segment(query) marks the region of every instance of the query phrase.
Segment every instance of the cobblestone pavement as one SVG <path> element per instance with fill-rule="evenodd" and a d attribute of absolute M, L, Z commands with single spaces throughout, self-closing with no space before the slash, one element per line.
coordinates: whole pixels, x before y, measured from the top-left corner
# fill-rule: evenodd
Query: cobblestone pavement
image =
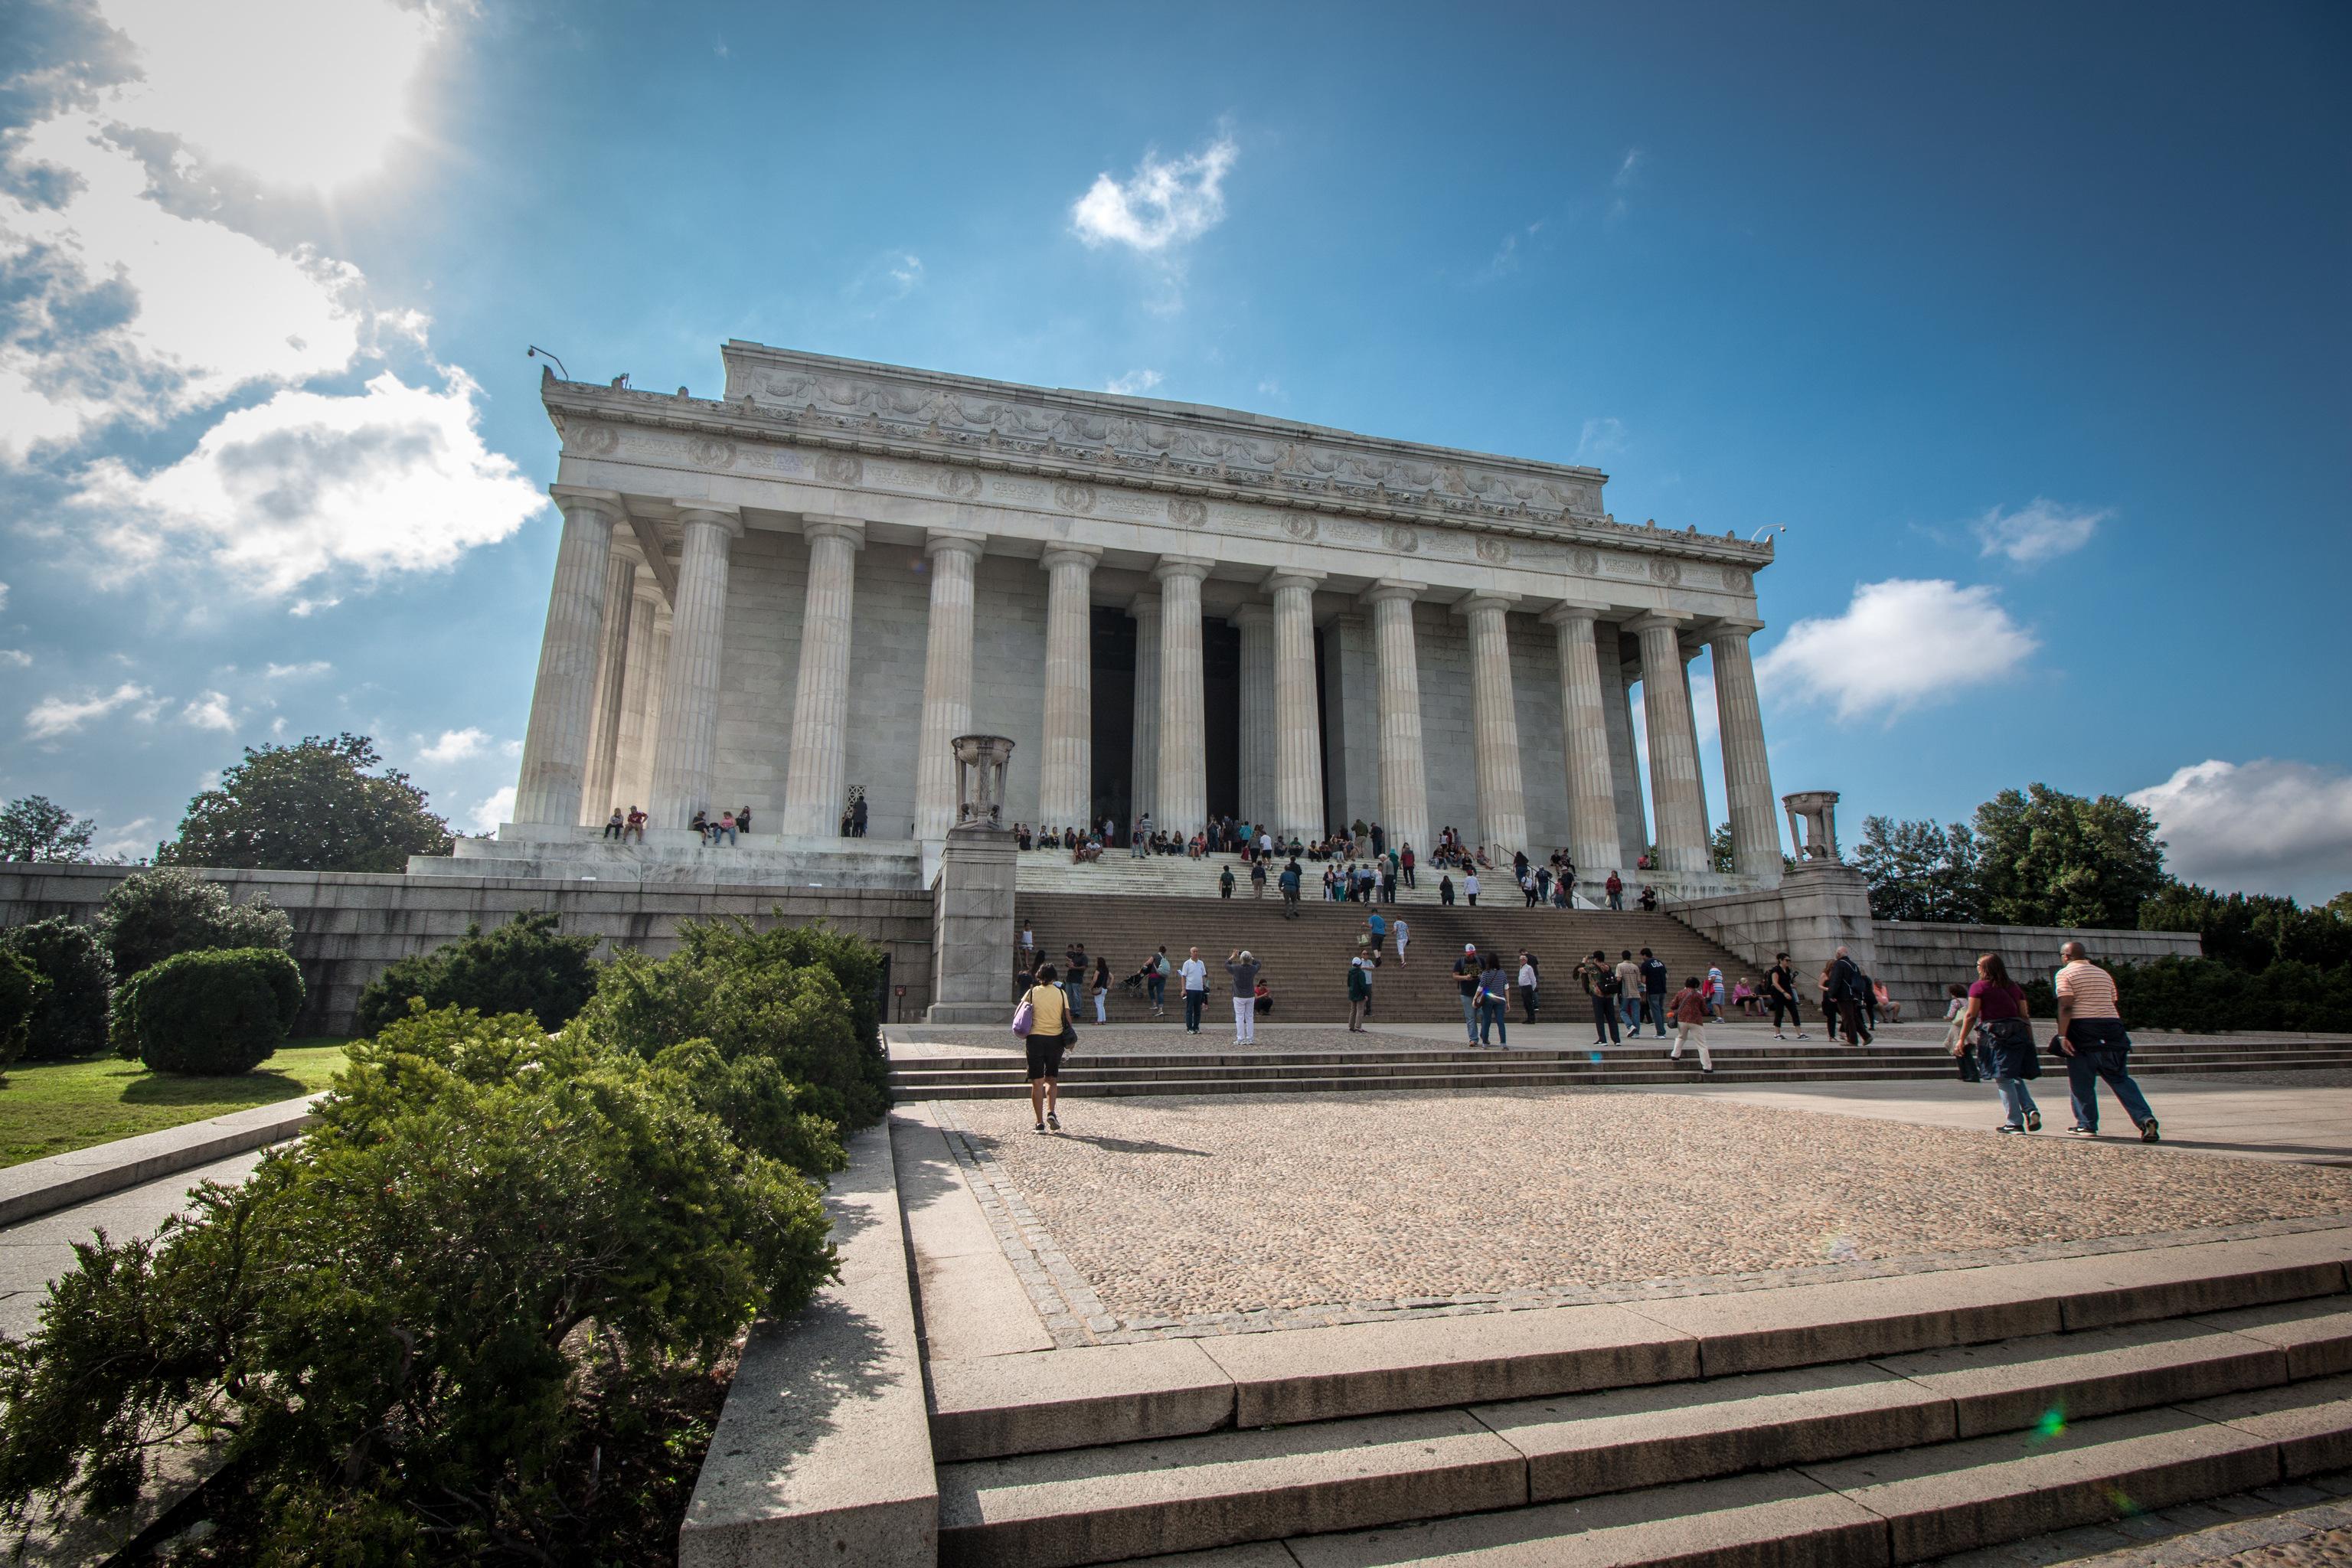
<path fill-rule="evenodd" d="M 1060 1300 L 1039 1301 L 1049 1331 L 1064 1345 L 1236 1332 L 1451 1310 L 1459 1312 L 1731 1290 L 2120 1250 L 2352 1223 L 2352 1169 L 2171 1157 L 2139 1145 L 2019 1137 L 1678 1098 L 1570 1089 L 1469 1092 L 1361 1091 L 1330 1095 L 1161 1097 L 1066 1101 L 1063 1136 L 1031 1132 L 1025 1101 L 930 1102 L 1017 1267 L 1049 1260 Z"/>
<path fill-rule="evenodd" d="M 1937 1560 L 1937 1568 L 2048 1568 L 2058 1563 L 2088 1568 L 2352 1568 L 2352 1473 L 2339 1473 L 2138 1515 L 2118 1521 L 2049 1534 Z"/>

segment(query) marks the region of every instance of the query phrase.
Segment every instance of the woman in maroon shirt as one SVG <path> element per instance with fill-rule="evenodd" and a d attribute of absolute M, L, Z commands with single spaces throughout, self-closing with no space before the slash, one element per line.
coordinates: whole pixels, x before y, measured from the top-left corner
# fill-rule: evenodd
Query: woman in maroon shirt
<path fill-rule="evenodd" d="M 1978 960 L 1979 980 L 1969 987 L 1968 1007 L 1958 1023 L 1964 1041 L 1979 1023 L 1985 1028 L 1984 1044 L 1979 1053 L 1985 1075 L 1993 1079 L 2006 1110 L 2006 1121 L 1995 1130 L 2005 1134 L 2037 1131 L 2042 1121 L 2025 1081 L 2041 1074 L 2025 993 L 2011 978 L 2000 955 L 1987 952 Z"/>

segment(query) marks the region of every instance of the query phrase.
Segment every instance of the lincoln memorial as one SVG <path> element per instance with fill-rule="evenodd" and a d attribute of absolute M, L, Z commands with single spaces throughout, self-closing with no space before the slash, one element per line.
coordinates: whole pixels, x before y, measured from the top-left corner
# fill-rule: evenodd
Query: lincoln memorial
<path fill-rule="evenodd" d="M 1494 857 L 1569 851 L 1588 890 L 1613 871 L 1685 898 L 1771 888 L 1780 879 L 1782 849 L 1749 651 L 1768 544 L 1616 521 L 1599 471 L 1380 438 L 1230 410 L 1101 393 L 1024 386 L 730 342 L 721 397 L 544 379 L 541 396 L 562 448 L 552 495 L 564 515 L 511 823 L 425 872 L 688 881 L 921 885 L 957 813 L 954 737 L 975 732 L 1011 738 L 1005 819 L 1056 827 L 1150 815 L 1156 827 L 1185 833 L 1228 814 L 1309 840 L 1360 818 L 1423 850 L 1449 825 Z M 1727 800 L 1706 798 L 1687 665 L 1709 649 Z M 689 820 L 748 807 L 752 831 L 704 849 Z M 642 845 L 602 837 L 610 812 L 638 806 L 650 817 Z M 1650 788 L 1636 763 L 1633 690 L 1643 690 Z M 1715 870 L 1708 829 L 1730 822 L 1733 869 Z M 866 802 L 866 836 L 839 837 L 853 792 Z"/>

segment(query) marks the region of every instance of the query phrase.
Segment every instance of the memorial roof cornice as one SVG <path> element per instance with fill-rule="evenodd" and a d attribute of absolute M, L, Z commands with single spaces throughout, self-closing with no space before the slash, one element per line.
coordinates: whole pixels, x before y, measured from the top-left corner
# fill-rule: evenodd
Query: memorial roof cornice
<path fill-rule="evenodd" d="M 817 355 L 730 340 L 725 346 L 727 395 L 714 400 L 542 377 L 541 400 L 559 433 L 571 440 L 570 422 L 603 422 L 1120 487 L 1223 501 L 1525 538 L 1582 542 L 1667 556 L 1760 566 L 1774 559 L 1772 544 L 1617 521 L 1601 507 L 1603 471 L 1377 437 L 1235 411 L 1112 394 L 1044 388 Z"/>

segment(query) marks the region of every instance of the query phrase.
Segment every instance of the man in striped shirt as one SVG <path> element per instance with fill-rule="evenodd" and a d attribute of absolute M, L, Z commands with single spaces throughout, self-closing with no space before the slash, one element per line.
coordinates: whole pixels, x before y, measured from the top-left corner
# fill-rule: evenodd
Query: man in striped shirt
<path fill-rule="evenodd" d="M 2146 1143 L 2159 1142 L 2158 1121 L 2126 1068 L 2130 1041 L 2120 1018 L 2115 980 L 2104 970 L 2089 962 L 2083 943 L 2070 941 L 2061 950 L 2066 962 L 2055 978 L 2058 1021 L 2056 1044 L 2067 1061 L 2075 1136 L 2096 1137 L 2098 1122 L 2097 1085 L 2104 1079 Z"/>

